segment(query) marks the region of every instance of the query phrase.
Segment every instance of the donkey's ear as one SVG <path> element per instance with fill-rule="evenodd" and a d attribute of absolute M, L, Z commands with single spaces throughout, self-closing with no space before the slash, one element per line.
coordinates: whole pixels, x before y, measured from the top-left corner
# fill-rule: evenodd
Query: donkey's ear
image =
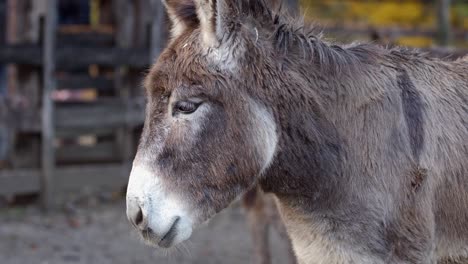
<path fill-rule="evenodd" d="M 194 0 L 162 0 L 162 1 L 166 8 L 169 18 L 171 21 L 171 33 L 172 37 L 177 37 L 188 28 L 195 28 L 199 25 L 199 21 Z"/>
<path fill-rule="evenodd" d="M 241 7 L 243 0 L 194 0 L 196 5 L 198 17 L 199 18 L 202 37 L 204 42 L 209 46 L 216 46 L 226 37 L 230 35 L 236 29 L 235 27 L 236 23 L 239 19 L 242 8 Z"/>

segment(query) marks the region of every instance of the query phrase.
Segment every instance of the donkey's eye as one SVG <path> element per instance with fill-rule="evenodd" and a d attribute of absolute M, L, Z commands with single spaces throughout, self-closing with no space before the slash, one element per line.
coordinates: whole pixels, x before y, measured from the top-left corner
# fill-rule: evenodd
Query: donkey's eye
<path fill-rule="evenodd" d="M 197 103 L 188 101 L 180 101 L 176 102 L 173 108 L 173 115 L 178 114 L 176 113 L 186 114 L 190 114 L 196 111 L 199 106 L 201 103 L 202 102 Z"/>

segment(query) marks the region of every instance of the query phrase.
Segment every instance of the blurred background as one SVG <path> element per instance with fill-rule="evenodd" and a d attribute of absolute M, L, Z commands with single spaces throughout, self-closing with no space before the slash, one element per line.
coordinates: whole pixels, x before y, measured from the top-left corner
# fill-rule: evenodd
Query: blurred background
<path fill-rule="evenodd" d="M 0 0 L 0 263 L 242 263 L 251 262 L 252 244 L 245 219 L 245 212 L 236 204 L 218 216 L 206 227 L 198 231 L 187 245 L 172 252 L 163 252 L 143 246 L 126 221 L 124 195 L 131 164 L 142 126 L 145 105 L 141 83 L 144 74 L 165 45 L 167 38 L 166 16 L 159 0 Z M 337 42 L 368 41 L 390 46 L 398 45 L 420 48 L 434 56 L 445 58 L 456 58 L 468 53 L 468 0 L 354 0 L 283 0 L 292 13 L 299 14 L 322 29 L 326 38 Z M 272 228 L 270 237 L 273 263 L 288 263 L 287 243 Z"/>

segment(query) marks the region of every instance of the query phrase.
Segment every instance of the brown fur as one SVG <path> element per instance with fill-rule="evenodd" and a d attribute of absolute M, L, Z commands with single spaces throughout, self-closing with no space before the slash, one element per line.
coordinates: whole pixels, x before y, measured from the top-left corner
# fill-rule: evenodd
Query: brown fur
<path fill-rule="evenodd" d="M 336 45 L 324 41 L 307 25 L 298 26 L 267 8 L 262 1 L 247 1 L 219 0 L 211 3 L 216 11 L 211 26 L 201 27 L 193 23 L 177 34 L 150 71 L 145 84 L 149 98 L 146 123 L 136 160 L 143 161 L 160 172 L 166 190 L 180 194 L 196 211 L 196 226 L 226 207 L 237 197 L 257 184 L 266 192 L 272 192 L 276 197 L 300 263 L 435 263 L 439 258 L 455 257 L 468 253 L 468 121 L 468 60 L 448 61 L 438 60 L 417 52 L 401 49 L 387 49 L 369 44 Z M 174 112 L 174 103 L 198 97 L 203 103 L 192 115 L 182 115 Z M 178 1 L 172 1 L 168 9 L 177 8 Z M 268 156 L 273 148 L 274 156 Z M 197 20 L 193 17 L 180 19 Z M 274 123 L 272 130 L 270 116 Z"/>

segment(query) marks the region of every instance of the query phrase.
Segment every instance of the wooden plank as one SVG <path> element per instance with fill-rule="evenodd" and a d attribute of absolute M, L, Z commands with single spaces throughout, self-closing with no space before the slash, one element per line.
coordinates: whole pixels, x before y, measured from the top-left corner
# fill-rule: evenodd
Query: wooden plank
<path fill-rule="evenodd" d="M 54 143 L 55 135 L 54 112 L 54 103 L 52 99 L 52 94 L 56 87 L 55 72 L 55 48 L 56 44 L 55 41 L 57 26 L 57 4 L 56 0 L 47 0 L 47 10 L 45 18 L 45 24 L 43 46 L 43 60 L 44 64 L 43 69 L 43 78 L 42 115 L 42 129 L 41 134 L 42 138 L 41 165 L 42 170 L 41 179 L 41 198 L 42 206 L 46 209 L 51 208 L 53 201 L 54 186 L 55 156 Z"/>
<path fill-rule="evenodd" d="M 0 170 L 0 195 L 4 195 L 7 196 L 16 194 L 33 193 L 39 192 L 40 188 L 40 171 L 36 169 L 22 169 L 20 170 Z"/>
<path fill-rule="evenodd" d="M 15 45 L 5 45 L 0 48 L 0 63 L 13 63 L 31 65 L 37 66 L 41 65 L 42 61 L 42 53 L 40 47 L 36 45 L 32 44 L 19 44 Z"/>
<path fill-rule="evenodd" d="M 56 48 L 57 68 L 66 68 L 70 66 L 77 67 L 87 66 L 91 64 L 96 64 L 104 66 L 110 66 L 125 65 L 137 68 L 144 68 L 148 66 L 149 62 L 149 54 L 147 50 L 142 48 L 136 49 L 93 47 L 66 46 Z M 42 64 L 43 55 L 40 47 L 35 45 L 5 45 L 0 47 L 0 63 L 12 63 L 39 66 Z"/>
<path fill-rule="evenodd" d="M 107 66 L 125 65 L 138 68 L 143 68 L 147 67 L 149 61 L 148 52 L 144 49 L 107 48 L 87 47 L 69 47 L 58 48 L 57 53 L 58 67 L 61 68 L 69 64 L 76 66 L 95 64 Z"/>
<path fill-rule="evenodd" d="M 130 171 L 125 167 L 120 164 L 107 164 L 103 165 L 69 166 L 57 167 L 55 173 L 55 187 L 58 193 L 60 193 L 79 190 L 87 186 L 114 188 L 114 189 L 124 187 L 127 183 Z M 35 169 L 20 169 L 16 170 L 0 170 L 0 195 L 10 195 L 26 193 L 34 193 L 40 191 L 40 180 L 41 170 Z"/>
<path fill-rule="evenodd" d="M 88 127 L 89 128 L 101 126 L 102 127 L 117 127 L 127 125 L 131 127 L 142 123 L 144 119 L 144 112 L 141 106 L 136 106 L 126 113 L 125 104 L 121 103 L 119 104 L 94 104 L 72 105 L 57 106 L 56 117 L 56 125 L 57 129 L 62 129 L 84 128 Z"/>
<path fill-rule="evenodd" d="M 98 77 L 93 77 L 83 74 L 78 75 L 74 75 L 58 77 L 58 83 L 57 85 L 58 89 L 75 89 L 90 88 L 94 88 L 100 91 L 112 91 L 114 84 L 112 79 L 105 77 L 100 76 Z"/>
<path fill-rule="evenodd" d="M 125 115 L 125 104 L 121 102 L 104 102 L 98 101 L 94 103 L 74 104 L 64 105 L 58 104 L 56 107 L 54 123 L 60 135 L 63 130 L 65 133 L 80 134 L 82 132 L 90 132 L 96 130 L 96 132 L 103 131 L 107 131 L 124 125 L 132 128 L 143 124 L 144 118 L 145 105 L 138 98 L 129 102 L 130 106 L 128 111 Z M 26 132 L 40 132 L 41 126 L 41 118 L 39 113 L 35 111 L 22 112 L 17 118 L 15 125 L 19 131 Z M 73 130 L 78 130 L 79 133 L 73 133 Z"/>
<path fill-rule="evenodd" d="M 56 179 L 57 188 L 61 191 L 77 190 L 86 186 L 101 187 L 109 187 L 113 188 L 125 186 L 127 183 L 130 171 L 126 166 L 112 164 L 110 165 L 69 166 L 61 168 L 57 172 L 58 177 Z"/>
<path fill-rule="evenodd" d="M 56 136 L 59 138 L 69 138 L 78 136 L 83 135 L 107 136 L 111 135 L 116 132 L 115 131 L 115 127 L 109 126 L 111 127 L 101 126 L 95 126 L 91 127 L 78 127 L 66 128 L 62 128 L 56 131 Z"/>
<path fill-rule="evenodd" d="M 57 163 L 76 163 L 78 162 L 82 164 L 92 162 L 103 162 L 116 161 L 119 159 L 118 150 L 113 142 L 100 142 L 93 146 L 82 146 L 78 145 L 64 146 L 57 149 L 56 155 L 57 159 Z"/>
<path fill-rule="evenodd" d="M 59 32 L 57 36 L 57 46 L 61 47 L 62 46 L 73 46 L 104 47 L 110 47 L 114 45 L 114 36 L 110 33 L 99 32 L 91 31 L 92 32 L 69 33 Z"/>

